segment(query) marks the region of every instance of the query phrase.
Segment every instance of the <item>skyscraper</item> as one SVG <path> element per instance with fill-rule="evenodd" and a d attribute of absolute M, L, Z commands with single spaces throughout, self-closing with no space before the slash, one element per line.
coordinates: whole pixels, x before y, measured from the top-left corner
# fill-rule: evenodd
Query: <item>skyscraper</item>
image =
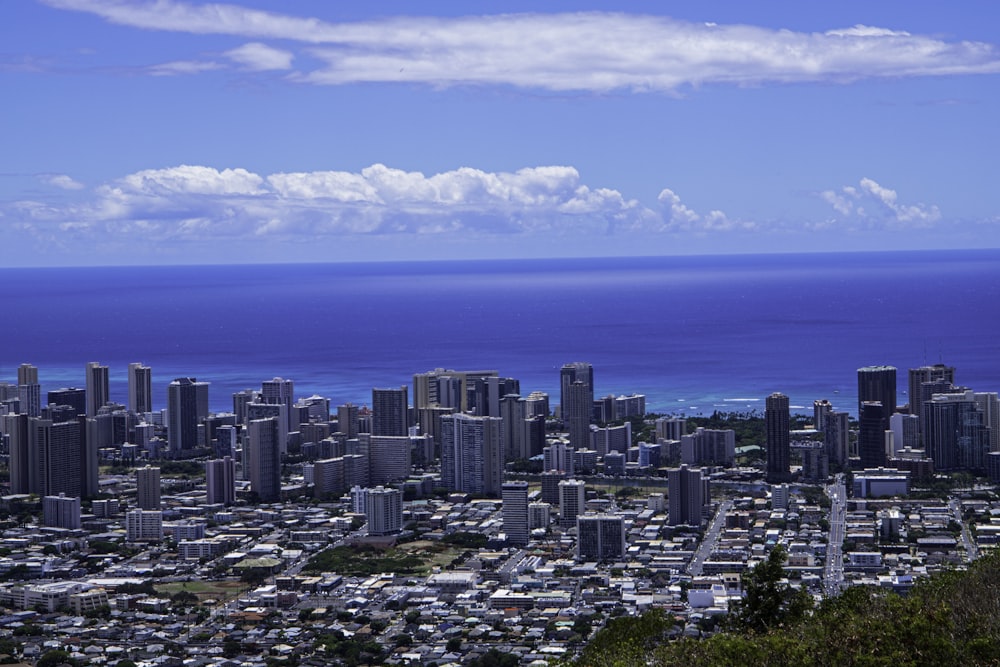
<path fill-rule="evenodd" d="M 886 454 L 884 418 L 884 406 L 877 401 L 863 401 L 861 405 L 859 416 L 858 450 L 862 467 L 867 468 L 884 467 L 887 461 Z"/>
<path fill-rule="evenodd" d="M 138 362 L 128 364 L 128 409 L 135 413 L 143 415 L 152 412 L 152 383 L 151 368 Z"/>
<path fill-rule="evenodd" d="M 38 381 L 38 368 L 30 364 L 22 364 L 18 369 L 17 374 L 18 396 L 20 404 L 20 413 L 33 417 L 39 417 L 41 413 L 41 400 L 40 385 Z"/>
<path fill-rule="evenodd" d="M 372 434 L 378 436 L 408 436 L 408 389 L 405 385 L 398 388 L 372 388 Z"/>
<path fill-rule="evenodd" d="M 161 509 L 161 499 L 160 468 L 148 466 L 136 469 L 137 497 L 136 503 L 139 508 L 147 510 L 157 510 Z"/>
<path fill-rule="evenodd" d="M 352 403 L 348 403 L 337 406 L 338 430 L 346 435 L 348 439 L 355 438 L 358 436 L 358 407 Z"/>
<path fill-rule="evenodd" d="M 927 455 L 933 459 L 935 471 L 965 470 L 983 473 L 986 468 L 986 455 L 990 451 L 991 439 L 990 429 L 984 418 L 984 414 L 976 400 L 975 392 L 968 390 L 960 393 L 936 394 L 924 406 L 924 438 Z"/>
<path fill-rule="evenodd" d="M 294 382 L 291 380 L 287 380 L 277 377 L 273 379 L 262 383 L 261 395 L 261 399 L 264 403 L 271 404 L 279 404 L 285 406 L 285 433 L 298 430 L 298 422 L 293 423 L 293 414 L 292 407 L 294 403 Z"/>
<path fill-rule="evenodd" d="M 73 407 L 74 414 L 86 414 L 86 390 L 79 388 L 63 388 L 47 392 L 46 405 L 53 405 L 60 406 L 67 405 Z"/>
<path fill-rule="evenodd" d="M 577 516 L 577 561 L 608 561 L 625 558 L 626 546 L 624 517 L 610 514 L 589 514 Z"/>
<path fill-rule="evenodd" d="M 842 411 L 831 411 L 826 414 L 824 426 L 824 441 L 828 458 L 831 465 L 839 468 L 844 466 L 848 463 L 849 455 L 849 433 L 849 413 Z"/>
<path fill-rule="evenodd" d="M 272 502 L 280 499 L 280 446 L 279 442 L 280 426 L 278 416 L 266 419 L 256 419 L 249 422 L 247 430 L 248 437 L 244 449 L 244 464 L 247 478 L 250 482 L 251 491 L 256 493 L 260 502 Z"/>
<path fill-rule="evenodd" d="M 32 478 L 38 478 L 37 462 L 34 468 L 31 464 L 29 445 L 30 436 L 29 431 L 29 417 L 25 414 L 10 414 L 2 416 L 3 432 L 8 437 L 8 449 L 9 459 L 8 466 L 10 473 L 10 490 L 12 494 L 29 494 L 33 488 L 37 488 L 37 482 L 32 484 Z"/>
<path fill-rule="evenodd" d="M 62 493 L 71 497 L 88 498 L 98 493 L 97 449 L 88 445 L 85 429 L 85 418 L 77 417 L 68 420 L 58 421 L 40 418 L 29 418 L 28 464 L 36 469 L 32 493 L 54 496 Z"/>
<path fill-rule="evenodd" d="M 527 544 L 529 535 L 528 522 L 528 483 L 523 481 L 513 481 L 502 484 L 502 516 L 503 530 L 507 538 L 507 544 L 513 546 L 523 546 Z"/>
<path fill-rule="evenodd" d="M 708 500 L 705 496 L 701 469 L 682 465 L 678 468 L 668 468 L 668 525 L 690 525 L 697 526 L 701 524 L 704 507 Z"/>
<path fill-rule="evenodd" d="M 206 504 L 213 504 L 232 505 L 235 501 L 235 465 L 232 458 L 226 456 L 220 459 L 206 461 Z"/>
<path fill-rule="evenodd" d="M 568 431 L 570 444 L 576 449 L 590 449 L 590 427 L 593 399 L 593 390 L 581 381 L 577 380 L 568 386 L 565 403 L 567 412 L 562 415 Z"/>
<path fill-rule="evenodd" d="M 923 366 L 909 369 L 908 376 L 908 391 L 909 413 L 921 419 L 923 411 L 923 403 L 930 400 L 933 393 L 945 393 L 941 391 L 925 392 L 922 386 L 927 383 L 946 383 L 953 386 L 955 379 L 955 368 L 941 364 Z"/>
<path fill-rule="evenodd" d="M 585 482 L 583 480 L 568 479 L 558 482 L 559 512 L 559 524 L 565 528 L 576 525 L 576 519 L 585 510 L 586 496 Z"/>
<path fill-rule="evenodd" d="M 593 405 L 594 397 L 593 366 L 586 362 L 572 362 L 562 366 L 560 370 L 560 418 L 567 424 L 568 416 L 572 409 L 570 403 L 575 399 L 570 397 L 570 387 L 577 382 L 581 382 L 587 389 L 585 401 L 586 405 L 588 424 Z"/>
<path fill-rule="evenodd" d="M 767 452 L 767 471 L 766 478 L 769 484 L 780 483 L 788 480 L 790 476 L 790 410 L 788 397 L 783 394 L 775 392 L 767 397 L 765 407 L 765 417 Z"/>
<path fill-rule="evenodd" d="M 369 440 L 368 450 L 369 470 L 369 478 L 370 484 L 377 486 L 403 481 L 410 475 L 412 467 L 411 441 L 409 436 L 372 436 L 364 434 Z"/>
<path fill-rule="evenodd" d="M 364 489 L 364 512 L 367 522 L 367 531 L 369 535 L 376 536 L 399 533 L 402 529 L 402 493 L 397 489 L 378 486 L 377 487 Z"/>
<path fill-rule="evenodd" d="M 176 454 L 182 451 L 195 449 L 198 445 L 198 424 L 208 416 L 208 396 L 209 382 L 199 382 L 194 378 L 177 378 L 168 385 L 168 441 L 170 453 Z"/>
<path fill-rule="evenodd" d="M 881 430 L 885 431 L 890 429 L 889 421 L 892 414 L 896 412 L 896 368 L 891 366 L 871 366 L 858 369 L 858 414 L 860 419 L 863 402 L 878 402 L 882 405 L 883 421 Z"/>
<path fill-rule="evenodd" d="M 109 370 L 107 366 L 102 366 L 97 362 L 91 362 L 86 365 L 86 415 L 93 418 L 102 406 L 110 400 L 109 387 Z"/>
<path fill-rule="evenodd" d="M 441 457 L 442 482 L 446 489 L 462 491 L 478 495 L 500 496 L 503 477 L 504 456 L 502 434 L 502 419 L 492 417 L 478 417 L 462 414 L 454 414 L 441 417 L 441 427 L 442 432 Z"/>

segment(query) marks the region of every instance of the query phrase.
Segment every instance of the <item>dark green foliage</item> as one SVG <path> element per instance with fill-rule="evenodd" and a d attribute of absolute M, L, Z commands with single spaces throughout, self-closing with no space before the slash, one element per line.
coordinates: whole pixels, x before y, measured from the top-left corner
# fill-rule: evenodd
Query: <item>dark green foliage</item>
<path fill-rule="evenodd" d="M 442 539 L 444 543 L 467 549 L 477 549 L 484 548 L 488 542 L 487 536 L 479 533 L 463 532 L 457 532 L 446 535 Z"/>
<path fill-rule="evenodd" d="M 742 577 L 742 581 L 745 595 L 742 601 L 732 607 L 729 619 L 732 627 L 737 630 L 753 632 L 763 632 L 797 622 L 802 618 L 812 605 L 812 598 L 803 590 L 794 588 L 780 581 L 784 577 L 783 564 L 787 557 L 783 547 L 779 546 L 772 549 L 766 560 L 758 564 Z"/>
<path fill-rule="evenodd" d="M 303 570 L 310 573 L 333 572 L 350 576 L 366 576 L 386 572 L 392 572 L 398 574 L 413 574 L 419 572 L 425 563 L 420 557 L 391 549 L 383 550 L 365 546 L 342 546 L 325 550 L 313 556 Z"/>
<path fill-rule="evenodd" d="M 472 659 L 465 663 L 466 667 L 518 667 L 519 661 L 517 656 L 509 653 L 504 653 L 496 649 L 491 648 L 480 657 Z"/>
<path fill-rule="evenodd" d="M 780 628 L 772 623 L 747 631 L 729 631 L 701 641 L 687 639 L 668 643 L 657 642 L 662 633 L 655 625 L 644 626 L 642 619 L 617 619 L 596 635 L 575 664 L 581 665 L 714 667 L 720 665 L 797 667 L 859 665 L 870 667 L 909 665 L 1000 665 L 1000 554 L 990 554 L 974 562 L 966 572 L 949 571 L 919 582 L 906 598 L 878 588 L 852 587 L 836 598 L 826 599 L 810 613 L 797 618 L 786 614 Z M 663 612 L 651 612 L 643 616 L 661 620 Z"/>

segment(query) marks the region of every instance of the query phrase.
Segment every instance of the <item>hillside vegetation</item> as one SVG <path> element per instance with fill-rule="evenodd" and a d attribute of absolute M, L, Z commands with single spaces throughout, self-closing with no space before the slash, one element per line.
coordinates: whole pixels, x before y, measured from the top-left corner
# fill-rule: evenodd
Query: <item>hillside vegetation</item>
<path fill-rule="evenodd" d="M 574 664 L 581 667 L 684 666 L 835 666 L 1000 665 L 1000 555 L 992 554 L 975 561 L 967 571 L 953 571 L 937 574 L 917 584 L 907 597 L 868 587 L 852 587 L 838 597 L 827 599 L 807 613 L 777 612 L 777 624 L 756 624 L 756 629 L 740 622 L 747 614 L 736 615 L 730 630 L 705 640 L 670 640 L 675 622 L 660 609 L 638 617 L 614 619 L 594 637 Z"/>

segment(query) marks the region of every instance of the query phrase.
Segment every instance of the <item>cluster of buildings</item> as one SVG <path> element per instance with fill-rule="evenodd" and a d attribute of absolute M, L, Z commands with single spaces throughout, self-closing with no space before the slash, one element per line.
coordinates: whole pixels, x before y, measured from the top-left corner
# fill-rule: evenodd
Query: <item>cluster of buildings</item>
<path fill-rule="evenodd" d="M 3 628 L 42 626 L 53 642 L 96 665 L 126 657 L 152 666 L 262 664 L 269 655 L 329 665 L 324 642 L 368 639 L 386 647 L 386 661 L 399 664 L 457 664 L 490 648 L 518 655 L 523 664 L 538 664 L 578 649 L 588 631 L 613 615 L 666 606 L 678 619 L 677 634 L 704 636 L 742 593 L 740 575 L 780 544 L 786 550 L 789 581 L 819 596 L 858 583 L 905 590 L 917 576 L 970 560 L 1000 539 L 1000 506 L 983 499 L 915 501 L 909 490 L 945 471 L 1000 478 L 997 395 L 954 385 L 954 368 L 939 365 L 910 369 L 909 405 L 897 405 L 894 367 L 859 368 L 858 420 L 824 400 L 815 401 L 812 428 L 793 431 L 788 397 L 776 392 L 766 398 L 764 418 L 766 459 L 763 469 L 740 468 L 735 431 L 696 427 L 683 417 L 647 417 L 643 395 L 595 397 L 593 367 L 579 361 L 561 367 L 559 404 L 540 391 L 522 395 L 519 382 L 493 371 L 435 370 L 415 375 L 411 386 L 372 389 L 371 406 L 332 405 L 323 396 L 295 397 L 293 381 L 278 377 L 232 395 L 232 412 L 209 411 L 209 383 L 182 377 L 168 383 L 165 409 L 153 410 L 151 369 L 139 363 L 128 366 L 128 405 L 110 400 L 107 367 L 87 363 L 85 389 L 62 388 L 42 394 L 35 366 L 21 365 L 16 384 L 0 383 L 0 452 L 11 475 L 0 509 L 0 604 L 8 610 Z M 331 547 L 365 544 L 378 550 L 420 544 L 439 554 L 457 536 L 481 536 L 485 547 L 459 551 L 445 563 L 429 560 L 420 574 L 387 572 L 358 576 L 308 570 L 309 558 Z M 174 599 L 178 583 L 219 582 L 194 602 Z M 21 642 L 22 658 L 38 657 L 44 642 Z"/>

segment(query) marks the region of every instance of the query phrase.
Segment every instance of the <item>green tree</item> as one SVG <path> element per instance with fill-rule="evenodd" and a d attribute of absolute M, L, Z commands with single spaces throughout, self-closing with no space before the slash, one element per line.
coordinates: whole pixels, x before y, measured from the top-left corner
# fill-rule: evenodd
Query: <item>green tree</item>
<path fill-rule="evenodd" d="M 737 629 L 755 632 L 763 632 L 801 619 L 812 606 L 812 599 L 805 590 L 795 588 L 781 582 L 784 577 L 783 564 L 787 557 L 784 548 L 780 545 L 773 548 L 766 559 L 743 575 L 742 582 L 745 595 L 743 599 L 733 605 L 730 611 L 730 623 Z"/>

